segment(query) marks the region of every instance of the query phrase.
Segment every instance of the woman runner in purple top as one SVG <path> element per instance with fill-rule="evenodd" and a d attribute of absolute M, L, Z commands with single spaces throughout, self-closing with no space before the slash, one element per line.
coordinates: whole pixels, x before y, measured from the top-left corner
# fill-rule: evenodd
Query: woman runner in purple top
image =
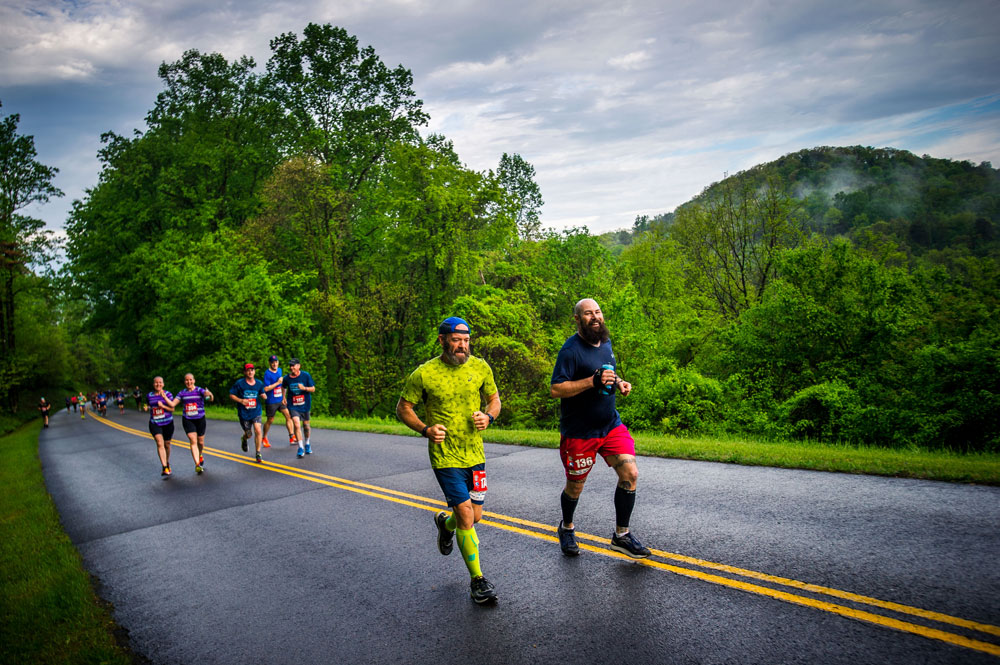
<path fill-rule="evenodd" d="M 157 448 L 162 467 L 161 475 L 165 481 L 171 477 L 171 470 L 169 465 L 170 445 L 174 429 L 173 418 L 173 411 L 176 404 L 171 393 L 164 390 L 164 380 L 158 376 L 153 379 L 153 391 L 147 394 L 146 399 L 150 413 L 149 430 L 157 444 Z"/>
<path fill-rule="evenodd" d="M 206 426 L 205 409 L 204 411 L 205 401 L 214 401 L 214 396 L 208 389 L 196 387 L 194 375 L 189 373 L 184 376 L 185 388 L 177 394 L 174 404 L 182 404 L 182 425 L 190 443 L 191 454 L 195 464 L 195 472 L 200 475 L 204 470 L 204 459 L 203 455 Z"/>

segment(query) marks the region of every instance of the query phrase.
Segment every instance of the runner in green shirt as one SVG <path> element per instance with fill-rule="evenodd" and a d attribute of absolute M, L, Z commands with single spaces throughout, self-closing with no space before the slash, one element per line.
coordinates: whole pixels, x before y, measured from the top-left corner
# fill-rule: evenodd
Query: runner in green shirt
<path fill-rule="evenodd" d="M 442 511 L 435 516 L 439 551 L 446 556 L 453 550 L 453 537 L 457 534 L 459 547 L 471 576 L 471 597 L 478 605 L 496 600 L 494 586 L 482 575 L 479 552 L 479 542 L 474 525 L 481 520 L 487 487 L 482 433 L 500 414 L 501 404 L 491 368 L 486 362 L 469 354 L 470 328 L 467 322 L 457 317 L 448 317 L 439 327 L 438 341 L 442 347 L 441 355 L 419 366 L 407 379 L 396 409 L 398 417 L 409 427 L 427 438 L 431 466 L 453 513 Z M 420 402 L 424 402 L 424 420 L 420 419 L 414 408 Z"/>

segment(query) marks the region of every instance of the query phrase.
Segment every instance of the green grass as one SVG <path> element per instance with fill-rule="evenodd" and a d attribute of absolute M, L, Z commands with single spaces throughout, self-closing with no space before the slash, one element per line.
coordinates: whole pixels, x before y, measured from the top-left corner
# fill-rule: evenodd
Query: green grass
<path fill-rule="evenodd" d="M 634 434 L 638 454 L 659 457 L 824 471 L 995 485 L 1000 485 L 1000 454 L 992 453 L 967 454 L 923 449 L 892 449 L 801 441 L 769 441 L 735 437 L 680 437 L 639 432 Z M 417 435 L 394 418 L 353 419 L 313 415 L 311 422 L 313 427 L 388 434 Z M 487 431 L 486 439 L 490 442 L 538 447 L 558 448 L 559 436 L 557 431 L 495 428 Z M 236 421 L 236 412 L 233 408 L 210 407 L 207 414 L 212 418 Z M 272 427 L 284 432 L 283 418 L 278 415 Z"/>
<path fill-rule="evenodd" d="M 45 488 L 37 451 L 41 419 L 0 438 L 0 550 L 0 636 L 0 662 L 44 664 L 87 663 L 127 664 L 132 662 L 130 655 L 116 644 L 113 634 L 114 627 L 109 610 L 96 597 L 89 575 L 83 568 L 81 557 L 63 530 L 54 505 Z"/>

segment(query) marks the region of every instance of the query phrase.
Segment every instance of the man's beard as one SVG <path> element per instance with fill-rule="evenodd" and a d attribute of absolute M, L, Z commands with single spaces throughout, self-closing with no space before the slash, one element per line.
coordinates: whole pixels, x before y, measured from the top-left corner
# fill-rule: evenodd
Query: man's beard
<path fill-rule="evenodd" d="M 443 354 L 447 363 L 453 365 L 460 365 L 465 363 L 469 358 L 469 353 L 464 353 L 464 355 L 460 356 L 456 353 L 452 353 L 448 351 L 443 349 Z"/>
<path fill-rule="evenodd" d="M 583 339 L 588 343 L 594 345 L 609 341 L 609 331 L 603 319 L 596 328 L 590 326 L 586 326 L 581 323 L 578 326 L 578 332 Z"/>

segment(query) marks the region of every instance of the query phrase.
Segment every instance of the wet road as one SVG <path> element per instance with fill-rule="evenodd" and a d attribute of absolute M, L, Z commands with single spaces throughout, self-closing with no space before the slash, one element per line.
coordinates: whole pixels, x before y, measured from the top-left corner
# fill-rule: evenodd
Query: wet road
<path fill-rule="evenodd" d="M 495 607 L 478 607 L 468 598 L 468 575 L 457 552 L 446 558 L 437 553 L 432 515 L 443 507 L 422 438 L 314 430 L 313 455 L 296 460 L 295 449 L 279 442 L 265 452 L 264 466 L 239 450 L 237 423 L 209 421 L 205 475 L 195 475 L 187 447 L 173 446 L 173 479 L 163 481 L 144 415 L 132 411 L 84 421 L 61 410 L 40 437 L 40 453 L 47 484 L 69 533 L 137 651 L 155 663 L 852 663 L 996 663 L 1000 650 L 1000 488 L 643 458 L 633 529 L 655 555 L 641 564 L 624 559 L 606 547 L 613 523 L 614 472 L 601 465 L 592 472 L 575 518 L 586 551 L 575 560 L 562 557 L 555 539 L 562 477 L 556 451 L 487 444 L 489 492 L 479 532 L 484 573 L 496 586 L 500 599 Z M 283 426 L 272 430 L 283 441 Z"/>

